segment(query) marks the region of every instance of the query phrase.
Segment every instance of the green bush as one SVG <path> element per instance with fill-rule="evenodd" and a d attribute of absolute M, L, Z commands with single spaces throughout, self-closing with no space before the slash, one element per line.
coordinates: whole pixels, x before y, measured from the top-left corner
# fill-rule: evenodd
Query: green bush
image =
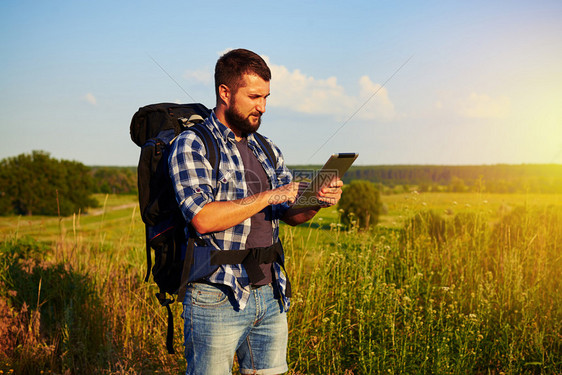
<path fill-rule="evenodd" d="M 137 172 L 135 167 L 92 167 L 91 174 L 93 178 L 95 187 L 95 192 L 105 194 L 138 194 L 137 179 Z"/>
<path fill-rule="evenodd" d="M 33 151 L 32 154 L 22 154 L 18 156 L 4 159 L 0 161 L 0 214 L 7 215 L 11 214 L 26 215 L 56 215 L 67 216 L 90 207 L 97 207 L 97 201 L 91 197 L 94 188 L 92 178 L 89 172 L 89 168 L 78 162 L 65 160 L 57 160 L 50 157 L 48 153 L 41 151 Z"/>
<path fill-rule="evenodd" d="M 361 180 L 357 180 L 351 182 L 345 189 L 338 204 L 341 214 L 342 223 L 346 225 L 356 225 L 362 229 L 366 229 L 377 224 L 382 205 L 379 192 L 372 182 Z"/>

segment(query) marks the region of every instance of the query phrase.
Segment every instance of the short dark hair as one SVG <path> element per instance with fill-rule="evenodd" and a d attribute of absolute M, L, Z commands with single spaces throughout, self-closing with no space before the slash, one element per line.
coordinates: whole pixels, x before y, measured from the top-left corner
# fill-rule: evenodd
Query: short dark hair
<path fill-rule="evenodd" d="M 265 61 L 261 57 L 255 53 L 246 49 L 235 49 L 226 53 L 218 59 L 215 68 L 215 88 L 217 100 L 219 99 L 219 86 L 223 84 L 227 86 L 235 94 L 241 85 L 243 74 L 254 74 L 268 82 L 271 80 L 271 72 Z"/>

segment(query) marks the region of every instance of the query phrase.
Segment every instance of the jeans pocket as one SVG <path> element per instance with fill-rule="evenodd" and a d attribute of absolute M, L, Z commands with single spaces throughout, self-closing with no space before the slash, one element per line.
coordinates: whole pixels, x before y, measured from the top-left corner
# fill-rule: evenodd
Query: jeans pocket
<path fill-rule="evenodd" d="M 195 283 L 191 292 L 192 298 L 192 303 L 198 306 L 208 308 L 218 307 L 222 305 L 229 300 L 228 294 L 221 288 L 215 286 L 199 283 Z"/>

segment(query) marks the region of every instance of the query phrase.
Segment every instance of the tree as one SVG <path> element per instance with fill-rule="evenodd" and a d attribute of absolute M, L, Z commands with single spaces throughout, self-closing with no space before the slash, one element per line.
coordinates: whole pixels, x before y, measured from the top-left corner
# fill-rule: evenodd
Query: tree
<path fill-rule="evenodd" d="M 449 184 L 449 191 L 452 192 L 465 192 L 466 190 L 465 182 L 461 178 L 454 176 L 453 175 Z"/>
<path fill-rule="evenodd" d="M 137 194 L 138 192 L 136 167 L 93 167 L 91 171 L 95 185 L 95 190 L 97 193 L 112 194 Z"/>
<path fill-rule="evenodd" d="M 348 225 L 356 220 L 359 228 L 366 229 L 377 224 L 381 208 L 380 192 L 377 189 L 374 184 L 368 181 L 360 180 L 354 180 L 344 190 L 341 198 L 338 204 L 341 214 L 341 219 L 344 224 Z"/>
<path fill-rule="evenodd" d="M 60 161 L 52 158 L 45 151 L 34 151 L 30 154 L 24 154 L 0 160 L 0 214 L 41 215 L 61 215 L 65 216 L 97 205 L 97 201 L 91 197 L 94 188 L 92 178 L 89 172 L 89 168 L 78 162 L 65 160 Z"/>

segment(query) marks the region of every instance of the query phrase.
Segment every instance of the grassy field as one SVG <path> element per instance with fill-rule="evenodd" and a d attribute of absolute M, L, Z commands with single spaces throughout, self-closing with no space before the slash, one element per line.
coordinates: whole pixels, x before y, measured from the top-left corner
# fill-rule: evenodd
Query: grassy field
<path fill-rule="evenodd" d="M 511 195 L 432 193 L 383 196 L 384 210 L 379 226 L 368 232 L 340 226 L 337 209 L 326 209 L 309 223 L 296 227 L 282 226 L 281 233 L 287 255 L 287 266 L 295 294 L 289 316 L 290 331 L 289 358 L 291 374 L 479 374 L 562 373 L 562 197 L 558 195 Z M 164 347 L 166 316 L 154 297 L 155 285 L 143 281 L 145 270 L 144 230 L 134 196 L 99 196 L 100 209 L 66 218 L 28 217 L 0 218 L 0 370 L 4 373 L 33 374 L 48 373 L 127 374 L 182 373 L 185 364 L 181 353 L 169 356 Z M 176 349 L 181 349 L 180 305 L 173 304 L 176 320 Z"/>

